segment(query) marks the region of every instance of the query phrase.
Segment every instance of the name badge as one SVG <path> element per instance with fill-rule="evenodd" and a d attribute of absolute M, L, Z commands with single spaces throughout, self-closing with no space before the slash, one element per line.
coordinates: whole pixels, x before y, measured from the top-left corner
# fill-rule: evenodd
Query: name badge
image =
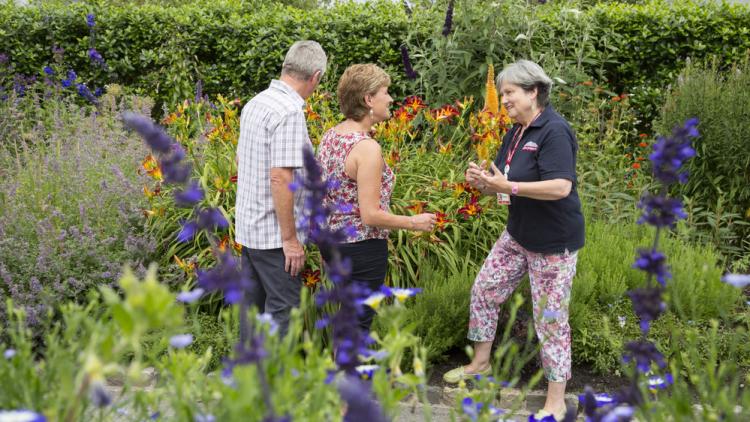
<path fill-rule="evenodd" d="M 497 204 L 500 205 L 509 205 L 511 202 L 510 197 L 508 194 L 502 193 L 497 193 Z"/>

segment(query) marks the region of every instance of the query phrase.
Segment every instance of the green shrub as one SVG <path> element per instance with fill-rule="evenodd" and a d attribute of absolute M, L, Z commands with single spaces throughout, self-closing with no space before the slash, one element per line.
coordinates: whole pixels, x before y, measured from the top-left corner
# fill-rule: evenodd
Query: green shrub
<path fill-rule="evenodd" d="M 689 197 L 688 210 L 692 211 L 688 226 L 693 239 L 710 241 L 724 253 L 733 258 L 750 255 L 750 154 L 748 148 L 748 134 L 750 130 L 750 120 L 747 115 L 750 104 L 750 61 L 746 59 L 728 71 L 721 71 L 716 61 L 688 65 L 666 101 L 657 127 L 660 132 L 667 134 L 669 129 L 677 122 L 692 117 L 699 118 L 700 138 L 693 142 L 697 156 L 688 163 L 690 177 L 687 183 L 676 187 L 676 193 Z M 737 271 L 748 270 L 738 267 Z"/>
<path fill-rule="evenodd" d="M 353 63 L 376 62 L 392 75 L 395 93 L 402 96 L 399 46 L 407 31 L 407 22 L 403 11 L 389 2 L 360 5 L 347 3 L 328 8 L 304 10 L 275 3 L 257 7 L 230 1 L 169 6 L 156 5 L 130 6 L 103 5 L 96 7 L 76 3 L 64 6 L 16 7 L 12 3 L 0 5 L 0 44 L 19 74 L 41 75 L 41 68 L 52 61 L 52 45 L 64 47 L 67 62 L 89 86 L 101 86 L 107 83 L 117 82 L 138 93 L 144 93 L 157 100 L 157 104 L 175 104 L 194 96 L 196 82 L 203 81 L 203 92 L 212 96 L 220 93 L 234 97 L 246 97 L 265 88 L 271 79 L 278 76 L 285 52 L 294 41 L 308 38 L 318 40 L 330 56 L 326 85 L 333 87 L 346 66 Z M 109 65 L 107 73 L 91 65 L 86 51 L 94 44 Z M 93 39 L 86 24 L 86 13 L 97 15 Z"/>

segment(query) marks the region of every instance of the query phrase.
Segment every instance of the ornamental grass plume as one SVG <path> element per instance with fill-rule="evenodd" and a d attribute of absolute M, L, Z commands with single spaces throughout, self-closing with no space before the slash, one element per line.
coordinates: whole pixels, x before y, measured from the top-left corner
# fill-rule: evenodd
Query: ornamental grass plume
<path fill-rule="evenodd" d="M 500 110 L 499 107 L 499 102 L 498 93 L 495 82 L 494 75 L 494 65 L 489 63 L 486 84 L 485 103 L 483 111 L 489 112 L 493 114 L 498 114 Z"/>

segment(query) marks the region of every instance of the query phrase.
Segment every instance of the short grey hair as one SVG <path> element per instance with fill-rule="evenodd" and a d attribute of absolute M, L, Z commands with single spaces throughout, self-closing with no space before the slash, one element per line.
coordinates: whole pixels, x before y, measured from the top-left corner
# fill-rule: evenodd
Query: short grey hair
<path fill-rule="evenodd" d="M 320 71 L 321 76 L 325 73 L 327 62 L 327 57 L 325 52 L 318 42 L 310 40 L 296 41 L 289 49 L 285 57 L 282 67 L 282 74 L 288 74 L 298 79 L 307 80 L 311 78 L 316 72 Z"/>
<path fill-rule="evenodd" d="M 539 107 L 546 107 L 549 103 L 549 96 L 553 82 L 552 80 L 538 64 L 528 60 L 517 60 L 519 61 L 505 67 L 498 75 L 496 79 L 496 84 L 499 88 L 503 81 L 519 86 L 526 91 L 532 91 L 535 87 L 537 90 L 537 95 L 536 102 Z"/>

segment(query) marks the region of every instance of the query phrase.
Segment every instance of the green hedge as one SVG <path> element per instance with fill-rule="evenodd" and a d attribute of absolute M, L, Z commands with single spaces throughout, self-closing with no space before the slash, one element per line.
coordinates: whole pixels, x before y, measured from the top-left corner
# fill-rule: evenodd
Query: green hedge
<path fill-rule="evenodd" d="M 400 5 L 385 1 L 362 5 L 350 3 L 328 8 L 306 10 L 280 5 L 270 5 L 254 8 L 227 1 L 218 1 L 211 5 L 201 2 L 172 7 L 148 5 L 127 7 L 108 5 L 97 9 L 83 4 L 41 7 L 16 7 L 7 3 L 0 7 L 0 52 L 9 55 L 17 73 L 40 75 L 42 68 L 52 60 L 51 45 L 59 45 L 66 49 L 66 62 L 93 86 L 116 82 L 163 102 L 173 103 L 193 96 L 195 83 L 202 79 L 205 93 L 246 97 L 265 87 L 269 79 L 277 75 L 285 51 L 294 40 L 308 38 L 318 39 L 332 58 L 326 87 L 333 88 L 338 76 L 349 63 L 376 62 L 385 67 L 394 79 L 395 98 L 408 94 L 398 47 L 408 38 L 411 44 L 440 32 L 443 25 L 445 2 L 416 10 L 409 18 Z M 616 92 L 632 92 L 648 125 L 655 116 L 666 86 L 672 83 L 681 70 L 687 57 L 700 58 L 715 54 L 723 64 L 735 63 L 750 47 L 750 9 L 746 5 L 690 0 L 685 1 L 655 0 L 640 4 L 605 2 L 583 8 L 583 16 L 570 20 L 571 9 L 580 2 L 527 6 L 525 0 L 505 0 L 509 8 L 526 8 L 529 19 L 539 19 L 544 22 L 544 33 L 529 34 L 531 48 L 544 56 L 566 54 L 559 59 L 572 66 L 581 65 L 589 74 L 607 82 Z M 504 28 L 514 25 L 501 17 L 488 17 L 481 30 L 468 28 L 479 37 L 496 35 L 504 46 L 489 42 L 470 57 L 464 57 L 469 51 L 458 51 L 462 58 L 471 62 L 466 71 L 478 75 L 479 87 L 483 86 L 482 73 L 475 70 L 487 62 L 487 53 L 500 64 L 503 51 L 525 51 L 503 35 Z M 575 21 L 595 44 L 594 57 L 549 44 L 549 37 L 569 38 L 578 33 L 571 27 Z M 108 73 L 92 67 L 86 51 L 93 43 L 111 66 Z M 84 15 L 93 12 L 97 15 L 96 39 L 91 41 Z M 469 74 L 456 74 L 443 77 L 445 89 L 465 81 Z M 468 7 L 474 15 L 472 2 L 456 4 L 457 17 Z"/>
<path fill-rule="evenodd" d="M 96 10 L 84 5 L 73 4 L 66 7 L 30 7 L 0 6 L 0 52 L 8 55 L 17 73 L 40 75 L 43 67 L 52 61 L 52 45 L 64 47 L 66 64 L 77 71 L 80 78 L 93 86 L 116 82 L 136 91 L 153 96 L 160 102 L 174 103 L 193 96 L 196 82 L 202 80 L 204 93 L 245 97 L 264 88 L 271 78 L 277 77 L 286 50 L 296 39 L 317 39 L 329 54 L 329 74 L 326 81 L 330 86 L 349 63 L 375 62 L 385 67 L 394 78 L 395 91 L 400 95 L 400 41 L 408 31 L 407 18 L 403 11 L 386 2 L 365 5 L 345 4 L 328 9 L 303 10 L 281 5 L 270 5 L 254 10 L 244 10 L 225 1 L 211 5 L 188 4 L 181 7 L 164 7 L 149 5 L 134 7 L 109 6 Z M 107 73 L 91 65 L 86 51 L 94 44 L 107 62 L 110 69 Z M 95 39 L 91 40 L 86 21 L 88 12 L 96 15 Z"/>

